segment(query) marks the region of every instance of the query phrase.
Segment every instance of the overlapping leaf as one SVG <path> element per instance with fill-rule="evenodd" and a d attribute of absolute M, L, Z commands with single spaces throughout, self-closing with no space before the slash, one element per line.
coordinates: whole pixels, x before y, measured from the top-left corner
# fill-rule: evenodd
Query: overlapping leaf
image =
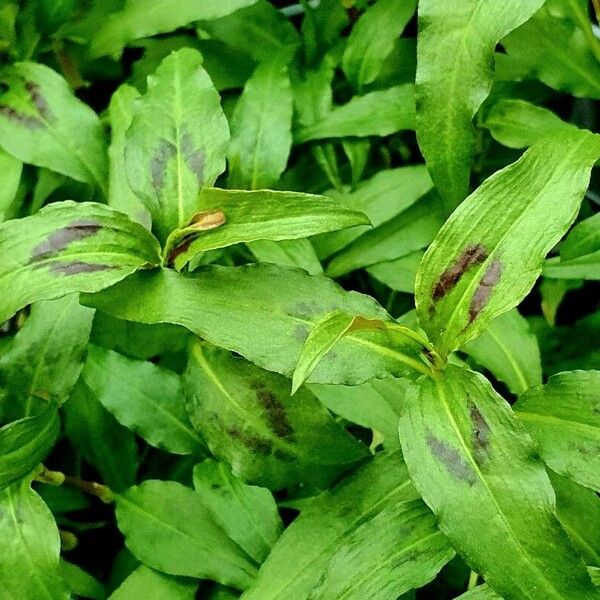
<path fill-rule="evenodd" d="M 93 292 L 113 284 L 140 268 L 159 264 L 158 244 L 151 234 L 140 225 L 131 221 L 124 215 L 101 204 L 66 202 L 52 204 L 33 216 L 0 224 L 0 248 L 3 258 L 0 268 L 0 280 L 4 291 L 0 303 L 0 322 L 4 321 L 26 305 L 38 300 L 59 298 L 73 292 L 84 291 Z"/>

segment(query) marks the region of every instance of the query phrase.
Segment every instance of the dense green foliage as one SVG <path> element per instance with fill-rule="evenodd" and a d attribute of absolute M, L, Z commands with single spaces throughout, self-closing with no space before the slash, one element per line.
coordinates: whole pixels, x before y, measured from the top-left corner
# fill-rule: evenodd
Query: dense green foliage
<path fill-rule="evenodd" d="M 593 169 L 599 163 L 600 3 L 581 0 L 199 0 L 0 0 L 0 600 L 194 600 L 408 600 L 421 599 L 600 600 L 600 181 Z"/>

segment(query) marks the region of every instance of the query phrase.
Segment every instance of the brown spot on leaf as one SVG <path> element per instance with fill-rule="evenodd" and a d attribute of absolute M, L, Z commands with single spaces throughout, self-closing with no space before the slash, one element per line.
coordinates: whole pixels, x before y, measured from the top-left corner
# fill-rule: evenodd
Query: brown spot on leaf
<path fill-rule="evenodd" d="M 7 105 L 0 105 L 0 113 L 9 119 L 29 129 L 38 129 L 44 127 L 44 123 L 38 118 L 18 111 L 12 107 Z"/>
<path fill-rule="evenodd" d="M 40 87 L 36 83 L 29 81 L 25 81 L 25 88 L 29 95 L 33 104 L 41 116 L 46 120 L 50 120 L 54 118 L 54 115 L 50 109 L 45 97 L 42 93 Z"/>
<path fill-rule="evenodd" d="M 444 297 L 458 282 L 463 274 L 470 268 L 485 261 L 488 255 L 486 249 L 479 244 L 469 246 L 462 252 L 451 266 L 442 273 L 438 282 L 434 288 L 432 296 L 433 300 L 437 301 Z"/>
<path fill-rule="evenodd" d="M 488 302 L 490 295 L 494 287 L 498 282 L 502 273 L 502 265 L 498 260 L 494 260 L 490 264 L 484 274 L 479 284 L 471 301 L 469 311 L 469 323 L 472 323 Z"/>
<path fill-rule="evenodd" d="M 473 425 L 472 436 L 472 441 L 475 460 L 480 466 L 488 456 L 489 452 L 490 434 L 490 429 L 488 424 L 484 417 L 475 404 L 470 403 L 469 410 L 469 415 Z"/>
<path fill-rule="evenodd" d="M 94 235 L 101 229 L 100 223 L 94 220 L 76 220 L 71 224 L 52 233 L 43 241 L 33 248 L 30 261 L 36 262 L 50 257 L 65 249 L 69 244 L 75 241 L 84 239 Z"/>
<path fill-rule="evenodd" d="M 158 146 L 150 162 L 150 168 L 153 187 L 157 193 L 161 193 L 164 185 L 168 161 L 176 154 L 176 148 L 171 142 L 163 138 L 159 140 Z"/>
<path fill-rule="evenodd" d="M 462 480 L 467 482 L 472 485 L 476 481 L 475 474 L 470 466 L 460 455 L 456 449 L 442 440 L 429 433 L 427 436 L 426 441 L 433 455 L 441 461 L 449 472 Z"/>
<path fill-rule="evenodd" d="M 50 268 L 51 272 L 67 275 L 74 275 L 83 273 L 87 273 L 110 270 L 116 267 L 104 264 L 87 263 L 79 261 L 72 261 L 74 262 L 62 263 L 51 263 Z"/>
<path fill-rule="evenodd" d="M 255 391 L 258 400 L 265 410 L 265 415 L 267 419 L 267 423 L 274 434 L 281 438 L 292 436 L 295 431 L 289 422 L 283 405 L 273 392 L 265 387 L 261 387 Z"/>
<path fill-rule="evenodd" d="M 219 210 L 211 210 L 207 211 L 204 211 L 194 214 L 188 226 L 190 228 L 199 231 L 204 231 L 216 228 L 224 224 L 227 220 L 225 214 Z"/>
<path fill-rule="evenodd" d="M 226 431 L 232 438 L 237 440 L 252 452 L 259 455 L 265 456 L 271 454 L 272 443 L 271 441 L 249 433 L 241 429 L 235 425 L 231 425 L 226 428 Z"/>
<path fill-rule="evenodd" d="M 188 167 L 196 176 L 199 185 L 203 184 L 204 165 L 205 155 L 202 150 L 194 147 L 192 136 L 188 133 L 183 133 L 181 140 L 181 150 Z"/>

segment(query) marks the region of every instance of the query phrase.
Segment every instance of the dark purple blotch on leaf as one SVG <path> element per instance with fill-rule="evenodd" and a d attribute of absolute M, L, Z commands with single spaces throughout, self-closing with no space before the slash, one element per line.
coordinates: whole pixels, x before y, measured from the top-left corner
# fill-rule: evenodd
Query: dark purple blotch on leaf
<path fill-rule="evenodd" d="M 54 118 L 54 116 L 40 88 L 36 83 L 29 81 L 25 81 L 25 88 L 29 95 L 33 104 L 40 115 L 46 120 L 50 120 Z"/>
<path fill-rule="evenodd" d="M 194 148 L 192 136 L 188 133 L 183 133 L 181 140 L 181 150 L 188 168 L 195 174 L 199 185 L 203 185 L 204 165 L 204 153 L 201 149 Z"/>
<path fill-rule="evenodd" d="M 471 301 L 469 311 L 469 323 L 472 323 L 486 305 L 493 289 L 500 279 L 502 272 L 502 264 L 497 260 L 493 260 L 486 270 L 479 284 Z"/>
<path fill-rule="evenodd" d="M 471 467 L 460 455 L 456 449 L 446 442 L 429 433 L 426 438 L 426 442 L 432 453 L 436 458 L 440 460 L 448 471 L 455 476 L 471 485 L 475 483 L 475 473 Z"/>
<path fill-rule="evenodd" d="M 437 301 L 444 297 L 458 282 L 464 273 L 473 266 L 484 262 L 488 255 L 486 249 L 479 244 L 469 246 L 462 252 L 451 266 L 442 273 L 439 280 L 433 290 L 432 299 Z"/>
<path fill-rule="evenodd" d="M 102 227 L 100 223 L 94 220 L 88 220 L 82 219 L 73 222 L 69 225 L 55 231 L 39 244 L 33 248 L 30 261 L 37 262 L 54 256 L 69 246 L 72 242 L 88 238 L 96 234 Z"/>
<path fill-rule="evenodd" d="M 251 386 L 255 391 L 257 399 L 263 408 L 267 423 L 269 427 L 275 435 L 281 438 L 288 438 L 294 434 L 294 430 L 288 420 L 285 408 L 281 402 L 276 396 L 273 391 L 269 390 L 262 382 L 254 382 Z"/>
<path fill-rule="evenodd" d="M 114 266 L 103 264 L 88 263 L 80 261 L 71 261 L 73 262 L 63 263 L 57 262 L 51 263 L 50 268 L 51 272 L 67 275 L 75 275 L 83 273 L 89 273 L 109 270 L 115 268 Z"/>
<path fill-rule="evenodd" d="M 168 161 L 177 153 L 176 148 L 171 142 L 163 138 L 159 140 L 158 146 L 150 162 L 150 167 L 152 184 L 157 194 L 161 193 L 164 185 Z"/>
<path fill-rule="evenodd" d="M 28 129 L 38 129 L 44 127 L 44 123 L 39 118 L 20 112 L 8 105 L 0 104 L 0 114 L 4 115 L 10 120 L 22 125 Z"/>
<path fill-rule="evenodd" d="M 490 432 L 490 428 L 485 418 L 477 406 L 473 403 L 469 403 L 469 415 L 472 425 L 472 442 L 475 461 L 480 467 L 489 454 Z"/>

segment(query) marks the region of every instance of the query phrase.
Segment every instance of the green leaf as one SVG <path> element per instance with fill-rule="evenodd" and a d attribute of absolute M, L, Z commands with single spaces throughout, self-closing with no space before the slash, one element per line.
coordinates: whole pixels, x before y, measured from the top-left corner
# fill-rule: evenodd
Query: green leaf
<path fill-rule="evenodd" d="M 4 386 L 26 416 L 32 412 L 35 401 L 51 401 L 61 404 L 66 400 L 77 381 L 84 361 L 84 354 L 91 330 L 94 311 L 80 305 L 76 293 L 60 299 L 33 303 L 31 313 L 7 350 L 0 358 L 0 378 L 4 381 Z"/>
<path fill-rule="evenodd" d="M 63 407 L 66 433 L 77 450 L 87 462 L 96 468 L 100 474 L 104 483 L 117 492 L 126 489 L 134 483 L 137 469 L 138 455 L 136 442 L 132 433 L 124 427 L 102 406 L 93 390 L 80 380 L 69 399 Z"/>
<path fill-rule="evenodd" d="M 351 31 L 343 56 L 342 64 L 344 72 L 351 83 L 359 90 L 364 86 L 374 81 L 380 73 L 386 58 L 392 52 L 396 38 L 401 34 L 414 12 L 417 4 L 416 0 L 377 0 L 360 18 Z"/>
<path fill-rule="evenodd" d="M 277 510 L 277 506 L 271 493 L 266 489 L 246 484 L 232 474 L 228 466 L 224 463 L 209 459 L 195 466 L 193 473 L 194 487 L 201 496 L 204 504 L 210 511 L 214 519 L 227 534 L 233 540 L 255 561 L 260 564 L 267 556 L 283 530 L 283 526 Z"/>
<path fill-rule="evenodd" d="M 100 121 L 92 109 L 74 96 L 67 82 L 53 70 L 41 64 L 22 62 L 3 67 L 0 71 L 0 83 L 4 91 L 0 93 L 0 146 L 23 162 L 46 168 L 98 187 L 102 192 L 106 194 L 107 166 L 106 145 Z"/>
<path fill-rule="evenodd" d="M 127 546 L 136 557 L 148 566 L 169 574 L 211 579 L 243 590 L 250 585 L 256 573 L 256 566 L 238 545 L 232 541 L 213 519 L 209 510 L 205 507 L 201 495 L 174 481 L 148 480 L 116 497 L 116 515 L 119 528 L 125 536 Z"/>
<path fill-rule="evenodd" d="M 10 485 L 27 475 L 40 463 L 46 458 L 57 439 L 60 431 L 60 425 L 56 405 L 49 404 L 43 410 L 34 416 L 28 417 L 14 421 L 0 428 L 0 490 Z"/>
<path fill-rule="evenodd" d="M 110 597 L 109 600 L 139 600 L 142 596 L 153 600 L 194 600 L 198 585 L 196 581 L 167 575 L 153 570 L 144 565 L 139 565 L 125 580 Z"/>
<path fill-rule="evenodd" d="M 386 136 L 398 131 L 414 129 L 415 125 L 415 111 L 414 88 L 410 83 L 383 90 L 372 91 L 362 96 L 356 96 L 346 104 L 334 108 L 313 124 L 298 129 L 294 134 L 295 142 L 301 144 L 309 141 L 327 138 L 379 136 Z"/>
<path fill-rule="evenodd" d="M 282 240 L 298 238 L 351 226 L 368 224 L 370 220 L 362 213 L 348 209 L 328 197 L 292 192 L 265 190 L 250 191 L 238 190 L 227 190 L 206 187 L 201 190 L 197 200 L 198 205 L 202 210 L 193 217 L 190 223 L 173 232 L 167 243 L 167 250 L 179 270 L 198 254 L 208 250 L 226 247 L 238 243 L 259 240 Z"/>
<path fill-rule="evenodd" d="M 33 216 L 6 222 L 0 225 L 0 248 L 3 258 L 0 268 L 0 278 L 4 292 L 0 301 L 0 322 L 4 322 L 20 309 L 35 301 L 59 298 L 73 292 L 84 291 L 93 292 L 113 284 L 142 267 L 159 264 L 158 245 L 155 239 L 141 226 L 130 221 L 126 216 L 100 204 L 67 201 L 54 203 Z"/>
<path fill-rule="evenodd" d="M 517 305 L 529 291 L 540 273 L 544 257 L 559 240 L 574 220 L 589 179 L 591 167 L 600 155 L 600 137 L 582 130 L 557 134 L 538 141 L 518 161 L 495 173 L 461 204 L 444 225 L 426 253 L 417 274 L 416 301 L 420 325 L 427 333 L 441 355 L 446 355 L 480 334 L 494 318 Z"/>
<path fill-rule="evenodd" d="M 424 254 L 424 250 L 418 250 L 395 260 L 380 262 L 370 266 L 365 270 L 373 277 L 393 290 L 413 294 L 414 292 L 416 273 Z"/>
<path fill-rule="evenodd" d="M 499 66 L 501 74 L 504 68 L 516 70 L 521 79 L 538 79 L 553 89 L 571 94 L 577 97 L 600 99 L 600 65 L 583 33 L 570 20 L 552 17 L 548 7 L 544 7 L 532 18 L 503 40 L 502 44 L 508 56 L 503 58 Z"/>
<path fill-rule="evenodd" d="M 414 165 L 379 171 L 371 178 L 360 183 L 352 193 L 327 192 L 335 199 L 347 208 L 365 213 L 375 229 L 384 224 L 408 209 L 413 205 L 427 192 L 431 189 L 432 183 L 425 165 Z M 318 252 L 320 258 L 325 258 L 341 250 L 361 235 L 372 230 L 367 226 L 362 226 L 318 236 L 315 241 Z"/>
<path fill-rule="evenodd" d="M 379 454 L 311 502 L 285 531 L 262 567 L 254 584 L 243 596 L 243 600 L 271 600 L 289 598 L 331 599 L 336 598 L 377 598 L 382 600 L 396 597 L 412 587 L 418 587 L 429 582 L 454 553 L 436 527 L 433 517 L 414 490 L 399 452 Z"/>
<path fill-rule="evenodd" d="M 417 50 L 416 94 L 419 109 L 417 113 L 417 132 L 418 142 L 436 186 L 449 208 L 457 206 L 468 194 L 471 163 L 475 148 L 475 134 L 471 120 L 491 90 L 493 76 L 493 51 L 498 41 L 524 22 L 543 4 L 544 0 L 513 0 L 501 2 L 494 0 L 460 0 L 456 2 L 440 4 L 437 0 L 420 0 L 419 5 L 419 32 Z"/>
<path fill-rule="evenodd" d="M 401 405 L 406 389 L 410 383 L 407 379 L 386 378 L 381 380 L 373 380 L 357 386 L 349 386 L 314 384 L 310 384 L 309 388 L 328 409 L 347 420 L 373 430 L 373 441 L 380 441 L 383 435 L 383 444 L 386 450 L 397 450 L 400 446 L 398 436 L 398 423 Z"/>
<path fill-rule="evenodd" d="M 564 476 L 600 492 L 600 415 L 598 397 L 598 391 L 600 384 L 600 371 L 572 371 L 552 376 L 545 385 L 530 390 L 520 398 L 515 407 L 516 413 L 537 443 L 540 454 L 552 469 Z"/>
<path fill-rule="evenodd" d="M 153 76 L 149 77 L 147 91 L 138 102 L 125 142 L 125 164 L 128 180 L 135 193 L 139 195 L 152 216 L 153 226 L 162 242 L 172 230 L 182 225 L 198 210 L 197 196 L 201 186 L 212 185 L 225 168 L 225 154 L 229 136 L 227 122 L 220 105 L 220 98 L 202 64 L 202 57 L 198 51 L 185 47 L 164 59 Z"/>
<path fill-rule="evenodd" d="M 344 7 L 338 0 L 322 0 L 314 6 L 303 2 L 304 14 L 301 29 L 303 44 L 303 49 L 307 64 L 311 65 L 324 55 L 327 51 L 340 37 L 343 30 L 348 24 L 348 16 Z"/>
<path fill-rule="evenodd" d="M 447 214 L 437 192 L 431 191 L 404 211 L 377 227 L 363 234 L 348 245 L 332 258 L 326 269 L 326 274 L 331 277 L 339 277 L 357 269 L 370 266 L 385 261 L 390 261 L 405 256 L 430 244 L 444 223 Z"/>
<path fill-rule="evenodd" d="M 252 253 L 259 262 L 265 262 L 292 267 L 299 267 L 305 270 L 312 275 L 319 275 L 324 272 L 312 244 L 308 239 L 299 238 L 291 240 L 282 240 L 278 242 L 267 240 L 257 240 L 249 243 L 248 247 Z"/>
<path fill-rule="evenodd" d="M 292 143 L 292 92 L 286 64 L 281 60 L 274 59 L 259 65 L 245 85 L 241 96 L 237 103 L 231 122 L 231 139 L 228 152 L 228 162 L 229 166 L 228 183 L 230 187 L 255 190 L 272 187 L 279 179 L 286 166 Z"/>
<path fill-rule="evenodd" d="M 267 0 L 257 0 L 252 5 L 219 19 L 200 23 L 200 29 L 208 34 L 212 38 L 222 41 L 232 48 L 257 62 L 269 61 L 276 57 L 291 59 L 299 44 L 299 37 L 297 31 L 289 20 Z M 207 0 L 206 4 L 215 4 Z"/>
<path fill-rule="evenodd" d="M 400 325 L 369 319 L 355 315 L 350 315 L 340 312 L 334 312 L 327 315 L 317 322 L 307 338 L 303 347 L 292 377 L 292 395 L 306 381 L 317 366 L 323 359 L 339 342 L 343 336 L 356 331 L 378 330 L 387 334 L 389 339 L 388 348 L 393 348 L 397 355 L 397 359 L 417 371 L 427 374 L 429 369 L 421 360 L 422 354 L 429 350 L 425 340 L 413 331 Z"/>
<path fill-rule="evenodd" d="M 140 95 L 136 89 L 124 83 L 112 95 L 108 110 L 110 119 L 111 131 L 111 142 L 109 148 L 109 183 L 108 204 L 115 209 L 125 213 L 132 219 L 144 225 L 147 229 L 151 229 L 151 216 L 141 200 L 132 190 L 127 179 L 125 164 L 125 139 L 126 131 L 130 127 L 135 110 L 135 102 L 139 99 Z"/>
<path fill-rule="evenodd" d="M 106 54 L 119 55 L 128 43 L 138 39 L 172 31 L 201 19 L 216 19 L 222 17 L 239 9 L 253 4 L 256 0 L 221 0 L 217 3 L 206 0 L 168 0 L 157 3 L 151 0 L 125 0 L 123 8 L 108 15 L 104 15 L 100 22 L 100 28 L 91 35 L 89 53 L 90 58 L 97 58 Z"/>
<path fill-rule="evenodd" d="M 565 279 L 581 279 L 600 280 L 600 213 L 580 222 L 574 227 L 560 247 L 560 258 L 552 258 L 546 261 L 543 270 L 544 276 Z"/>
<path fill-rule="evenodd" d="M 60 543 L 58 529 L 51 513 L 43 501 L 30 487 L 30 480 L 16 483 L 0 491 L 0 539 L 2 539 L 2 560 L 0 560 L 0 585 L 6 598 L 13 598 L 49 600 L 68 600 L 70 596 L 59 574 L 59 561 Z"/>
<path fill-rule="evenodd" d="M 187 414 L 179 376 L 147 361 L 130 359 L 116 352 L 95 346 L 90 346 L 88 357 L 82 376 L 84 382 L 93 392 L 103 406 L 124 426 L 138 434 L 151 445 L 176 454 L 203 454 L 204 444 L 193 428 Z"/>
<path fill-rule="evenodd" d="M 77 597 L 89 598 L 93 600 L 105 600 L 107 596 L 104 586 L 96 579 L 80 567 L 74 564 L 61 559 L 59 565 L 59 569 L 60 575 L 68 587 L 70 592 Z"/>
<path fill-rule="evenodd" d="M 480 336 L 466 345 L 464 351 L 478 363 L 489 370 L 495 377 L 506 384 L 511 392 L 518 395 L 530 388 L 542 384 L 542 369 L 540 353 L 537 339 L 531 331 L 525 318 L 520 315 L 517 309 L 513 309 L 493 320 Z"/>
<path fill-rule="evenodd" d="M 520 99 L 505 99 L 498 100 L 485 115 L 482 121 L 482 126 L 490 130 L 493 137 L 505 146 L 512 148 L 523 148 L 531 146 L 539 139 L 550 133 L 576 129 L 574 125 L 563 120 L 550 110 Z"/>
<path fill-rule="evenodd" d="M 355 316 L 340 312 L 334 312 L 326 315 L 317 323 L 306 339 L 292 377 L 291 395 L 295 394 L 298 389 L 307 379 L 322 359 L 350 329 L 356 320 Z"/>
<path fill-rule="evenodd" d="M 325 485 L 342 472 L 368 455 L 367 449 L 346 432 L 310 392 L 303 389 L 291 398 L 289 380 L 276 374 L 265 371 L 220 349 L 200 342 L 192 346 L 185 379 L 189 413 L 193 424 L 200 433 L 214 455 L 232 465 L 234 473 L 246 481 L 274 489 L 279 489 L 296 484 L 314 483 L 318 485 Z"/>
<path fill-rule="evenodd" d="M 210 342 L 238 353 L 259 366 L 291 377 L 306 338 L 319 320 L 333 310 L 386 322 L 391 320 L 384 310 L 369 297 L 353 292 L 346 292 L 330 280 L 319 276 L 311 277 L 304 271 L 266 264 L 257 264 L 234 268 L 215 266 L 203 267 L 193 274 L 185 275 L 166 270 L 148 272 L 131 277 L 106 292 L 85 296 L 84 301 L 118 318 L 145 323 L 177 323 Z M 386 330 L 363 330 L 344 337 L 336 346 L 335 355 L 326 355 L 307 381 L 317 383 L 337 383 L 354 385 L 372 378 L 380 378 L 388 375 L 409 376 L 414 372 L 400 361 L 394 349 L 390 347 L 390 336 Z"/>
<path fill-rule="evenodd" d="M 563 527 L 587 565 L 600 567 L 600 499 L 596 493 L 589 489 L 579 485 L 549 470 L 549 475 L 556 494 L 558 517 Z"/>
<path fill-rule="evenodd" d="M 556 518 L 554 493 L 542 463 L 535 456 L 534 447 L 524 428 L 514 416 L 509 406 L 493 389 L 482 375 L 450 365 L 435 379 L 423 379 L 407 392 L 399 429 L 403 452 L 413 482 L 438 519 L 438 525 L 473 570 L 480 574 L 503 598 L 517 600 L 546 598 L 567 599 L 599 598 L 582 563 Z"/>
<path fill-rule="evenodd" d="M 0 150 L 0 171 L 3 176 L 3 185 L 0 191 L 0 223 L 6 220 L 12 219 L 16 217 L 19 209 L 20 197 L 18 193 L 23 167 L 23 162 L 1 149 Z"/>

